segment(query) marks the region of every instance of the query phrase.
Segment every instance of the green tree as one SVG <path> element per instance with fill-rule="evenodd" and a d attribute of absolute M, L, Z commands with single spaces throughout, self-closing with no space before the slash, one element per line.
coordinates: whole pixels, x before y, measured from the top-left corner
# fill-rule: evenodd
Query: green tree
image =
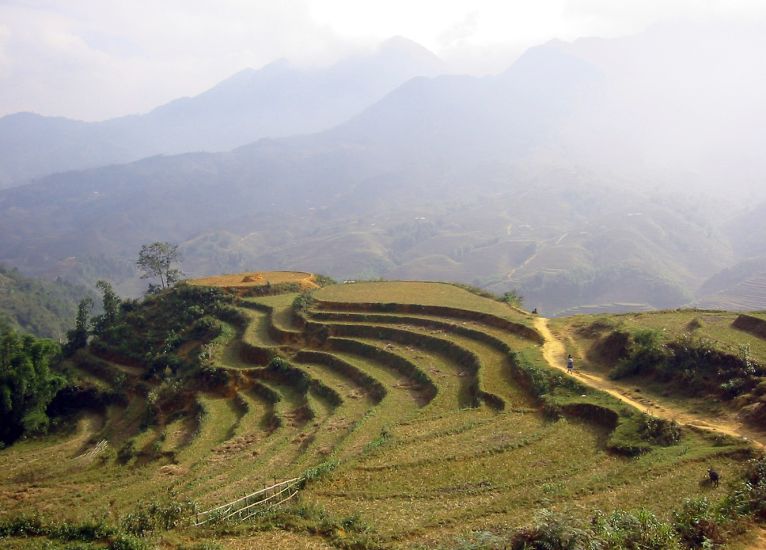
<path fill-rule="evenodd" d="M 178 281 L 183 274 L 181 270 L 172 266 L 181 261 L 181 255 L 178 250 L 178 246 L 167 242 L 156 242 L 142 246 L 136 264 L 143 272 L 141 278 L 155 278 L 159 279 L 160 285 L 150 285 L 150 291 L 165 289 L 170 287 Z"/>
<path fill-rule="evenodd" d="M 79 303 L 75 324 L 75 328 L 67 332 L 67 342 L 65 351 L 67 355 L 71 355 L 77 350 L 86 346 L 88 341 L 89 327 L 89 318 L 90 312 L 93 306 L 93 301 L 89 298 L 84 298 Z"/>
<path fill-rule="evenodd" d="M 103 335 L 106 331 L 115 326 L 118 320 L 121 301 L 119 297 L 114 291 L 110 283 L 100 279 L 96 284 L 97 288 L 102 291 L 102 306 L 104 313 L 93 320 L 93 330 L 96 335 Z"/>
<path fill-rule="evenodd" d="M 23 435 L 46 432 L 49 423 L 46 408 L 58 391 L 66 382 L 64 378 L 50 370 L 49 365 L 60 353 L 59 345 L 51 341 L 17 333 L 11 329 L 0 328 L 0 441 L 9 444 Z"/>
<path fill-rule="evenodd" d="M 503 296 L 503 301 L 513 306 L 518 307 L 522 307 L 524 298 L 517 289 L 512 289 L 512 290 L 505 292 Z"/>

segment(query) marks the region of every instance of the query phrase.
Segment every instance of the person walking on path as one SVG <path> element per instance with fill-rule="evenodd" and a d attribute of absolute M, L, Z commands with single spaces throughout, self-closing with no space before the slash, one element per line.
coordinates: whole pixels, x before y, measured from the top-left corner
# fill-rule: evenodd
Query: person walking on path
<path fill-rule="evenodd" d="M 573 373 L 574 367 L 574 362 L 573 358 L 571 354 L 569 354 L 567 360 L 567 370 L 569 373 Z"/>

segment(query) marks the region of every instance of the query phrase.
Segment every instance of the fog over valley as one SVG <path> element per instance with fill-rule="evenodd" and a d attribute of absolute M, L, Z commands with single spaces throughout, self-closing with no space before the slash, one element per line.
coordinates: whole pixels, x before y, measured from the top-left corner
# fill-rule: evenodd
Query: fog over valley
<path fill-rule="evenodd" d="M 334 62 L 311 66 L 280 59 L 258 68 L 244 68 L 202 93 L 173 100 L 143 113 L 92 122 L 27 113 L 8 114 L 0 119 L 0 262 L 33 276 L 64 279 L 89 286 L 106 277 L 124 294 L 135 295 L 144 289 L 133 264 L 140 244 L 162 240 L 180 244 L 187 276 L 262 269 L 319 271 L 339 279 L 434 279 L 466 283 L 497 293 L 518 289 L 528 306 L 552 314 L 693 306 L 741 309 L 766 308 L 766 217 L 766 158 L 762 153 L 766 88 L 764 25 L 752 20 L 673 20 L 619 36 L 554 39 L 531 45 L 503 70 L 482 76 L 462 73 L 417 42 L 400 36 L 344 54 Z"/>

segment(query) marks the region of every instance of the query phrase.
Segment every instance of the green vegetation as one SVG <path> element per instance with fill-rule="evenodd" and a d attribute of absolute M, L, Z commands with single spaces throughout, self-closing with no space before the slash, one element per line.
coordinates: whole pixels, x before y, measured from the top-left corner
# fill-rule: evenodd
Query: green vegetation
<path fill-rule="evenodd" d="M 51 363 L 56 361 L 61 349 L 55 342 L 17 333 L 11 329 L 0 327 L 0 442 L 8 445 L 24 435 L 34 435 L 45 433 L 49 425 L 49 420 L 46 409 L 57 393 L 67 381 L 59 374 L 51 370 Z"/>
<path fill-rule="evenodd" d="M 197 358 L 185 353 L 181 349 L 185 342 L 212 340 L 221 333 L 219 318 L 236 322 L 244 322 L 239 312 L 232 307 L 233 297 L 221 289 L 183 285 L 179 285 L 164 292 L 148 295 L 142 302 L 128 301 L 121 303 L 118 318 L 106 324 L 100 335 L 93 343 L 94 349 L 100 353 L 109 354 L 148 366 L 148 375 L 161 375 L 167 368 L 176 373 L 180 370 L 191 371 L 198 365 Z M 100 318 L 99 325 L 104 325 Z"/>
<path fill-rule="evenodd" d="M 111 522 L 105 517 L 77 522 L 54 520 L 47 520 L 39 514 L 18 516 L 0 519 L 0 540 L 33 540 L 64 543 L 71 543 L 65 548 L 107 548 L 113 550 L 147 550 L 153 547 L 152 539 L 155 534 L 173 529 L 189 522 L 189 518 L 196 511 L 192 502 L 181 502 L 167 498 L 159 500 L 138 503 L 135 510 Z"/>
<path fill-rule="evenodd" d="M 167 242 L 155 242 L 148 245 L 143 245 L 140 251 L 136 264 L 143 272 L 141 278 L 144 279 L 150 278 L 159 279 L 160 285 L 150 283 L 149 290 L 150 293 L 172 287 L 175 283 L 179 281 L 182 274 L 181 270 L 173 266 L 181 260 L 181 256 L 178 250 L 178 246 Z"/>
<path fill-rule="evenodd" d="M 733 313 L 695 310 L 679 310 L 670 312 L 645 313 L 592 317 L 583 316 L 557 320 L 555 326 L 573 342 L 573 349 L 585 351 L 581 367 L 641 389 L 643 398 L 687 410 L 704 410 L 721 417 L 724 422 L 736 422 L 735 415 L 759 427 L 766 415 L 766 341 L 758 335 L 759 318 L 751 315 L 753 321 Z"/>
<path fill-rule="evenodd" d="M 138 300 L 120 301 L 107 283 L 100 285 L 104 313 L 81 323 L 88 341 L 63 362 L 88 404 L 66 417 L 73 429 L 18 442 L 0 453 L 0 507 L 7 511 L 0 521 L 0 534 L 10 541 L 81 542 L 94 548 L 118 545 L 188 547 L 216 540 L 224 547 L 299 547 L 328 545 L 344 548 L 430 547 L 595 548 L 694 548 L 740 537 L 746 523 L 766 514 L 765 467 L 741 441 L 689 429 L 643 413 L 550 367 L 541 352 L 541 337 L 527 313 L 452 285 L 433 283 L 379 282 L 331 285 L 310 292 L 262 295 L 184 283 Z M 624 361 L 641 361 L 654 349 L 664 350 L 661 338 L 627 331 Z M 289 480 L 297 489 L 274 493 L 274 507 L 255 505 L 239 515 L 233 506 Z M 101 531 L 89 538 L 65 539 L 60 525 L 81 526 L 102 515 Z M 596 339 L 624 328 L 611 322 L 588 328 Z M 37 508 L 43 511 L 27 534 L 14 527 Z M 702 482 L 710 466 L 720 473 L 721 487 Z M 198 528 L 190 524 L 196 518 L 214 518 Z"/>
<path fill-rule="evenodd" d="M 75 323 L 75 328 L 67 332 L 67 343 L 65 347 L 65 352 L 69 355 L 87 346 L 89 334 L 89 317 L 93 304 L 91 298 L 84 298 L 78 305 L 77 313 Z"/>
<path fill-rule="evenodd" d="M 83 287 L 69 283 L 63 280 L 48 281 L 24 276 L 17 270 L 0 266 L 0 324 L 6 324 L 18 331 L 32 334 L 39 337 L 59 339 L 63 337 L 72 326 L 78 303 L 82 298 L 90 295 L 89 291 Z"/>
<path fill-rule="evenodd" d="M 503 301 L 513 306 L 518 307 L 522 307 L 524 299 L 520 292 L 516 289 L 512 289 L 512 290 L 505 292 L 502 297 Z"/>
<path fill-rule="evenodd" d="M 689 393 L 711 393 L 729 399 L 751 391 L 766 374 L 766 370 L 751 357 L 749 347 L 745 344 L 741 345 L 738 354 L 734 355 L 717 349 L 713 341 L 690 334 L 685 334 L 663 345 L 660 334 L 652 330 L 640 330 L 633 334 L 613 333 L 606 338 L 605 348 L 617 339 L 626 341 L 626 349 L 620 350 L 619 354 L 626 356 L 619 361 L 610 374 L 611 378 L 618 379 L 630 376 L 653 376 L 664 382 L 671 382 L 685 387 Z"/>

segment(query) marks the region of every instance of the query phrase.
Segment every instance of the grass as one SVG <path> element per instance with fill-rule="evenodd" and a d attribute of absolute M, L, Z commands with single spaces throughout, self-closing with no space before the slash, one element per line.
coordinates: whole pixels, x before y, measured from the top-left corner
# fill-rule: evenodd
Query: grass
<path fill-rule="evenodd" d="M 429 405 L 434 408 L 463 408 L 472 406 L 472 397 L 468 391 L 468 386 L 471 382 L 471 375 L 466 369 L 444 354 L 438 354 L 426 349 L 415 341 L 406 344 L 386 339 L 386 334 L 379 338 L 353 337 L 354 341 L 383 350 L 387 353 L 395 355 L 414 365 L 439 388 L 437 395 Z M 416 379 L 407 375 L 405 371 L 399 370 L 400 380 L 394 387 L 405 385 L 419 387 L 421 383 Z M 374 329 L 374 325 L 367 325 Z"/>
<path fill-rule="evenodd" d="M 243 336 L 243 341 L 255 346 L 264 347 L 273 347 L 279 344 L 272 338 L 269 332 L 269 326 L 270 320 L 268 314 L 257 311 L 242 309 L 250 320 Z"/>
<path fill-rule="evenodd" d="M 529 404 L 529 395 L 522 391 L 512 379 L 508 358 L 505 353 L 486 343 L 486 339 L 472 336 L 472 331 L 480 332 L 484 335 L 492 335 L 493 328 L 476 327 L 474 322 L 457 324 L 437 320 L 433 318 L 419 316 L 339 314 L 339 319 L 347 322 L 352 320 L 372 326 L 376 325 L 394 327 L 422 337 L 448 341 L 477 356 L 481 363 L 479 374 L 481 389 L 497 394 L 509 404 L 521 405 Z M 496 338 L 501 339 L 507 338 L 508 334 L 496 329 Z M 512 344 L 518 348 L 525 346 L 517 341 Z M 442 377 L 446 374 L 441 371 L 433 375 Z"/>
<path fill-rule="evenodd" d="M 230 375 L 215 393 L 196 390 L 184 414 L 163 416 L 159 424 L 144 426 L 146 401 L 138 391 L 125 407 L 113 405 L 105 413 L 80 419 L 77 429 L 38 440 L 24 441 L 0 453 L 0 515 L 35 510 L 81 519 L 103 515 L 114 518 L 134 508 L 138 501 L 172 494 L 196 500 L 202 508 L 215 506 L 329 462 L 335 467 L 307 482 L 298 502 L 263 515 L 247 525 L 225 525 L 203 530 L 179 528 L 151 541 L 170 548 L 214 540 L 224 548 L 272 547 L 449 547 L 471 530 L 501 536 L 527 523 L 536 510 L 551 509 L 588 522 L 595 510 L 649 508 L 666 520 L 684 496 L 722 497 L 743 469 L 743 445 L 685 429 L 680 443 L 666 447 L 647 445 L 646 452 L 632 458 L 610 451 L 610 442 L 621 433 L 596 420 L 592 410 L 614 411 L 629 439 L 636 436 L 630 425 L 637 417 L 612 397 L 569 383 L 558 383 L 542 356 L 538 342 L 493 321 L 486 314 L 529 326 L 530 316 L 447 283 L 380 283 L 333 285 L 314 292 L 318 302 L 306 312 L 308 324 L 326 324 L 330 338 L 304 338 L 290 311 L 295 293 L 244 299 L 247 324 L 241 328 L 224 323 L 213 361 Z M 612 317 L 628 326 L 665 328 L 669 338 L 678 325 L 700 316 L 700 328 L 733 345 L 750 335 L 727 327 L 733 315 L 695 312 L 668 312 L 660 314 Z M 282 356 L 287 366 L 275 373 L 242 356 L 244 346 L 266 348 Z M 397 304 L 460 309 L 456 316 L 445 310 L 348 311 L 333 304 Z M 471 407 L 469 388 L 473 381 L 503 399 L 504 408 Z M 115 455 L 129 441 L 149 458 L 120 464 Z M 529 384 L 522 369 L 541 374 L 550 385 L 542 397 Z M 105 438 L 110 450 L 90 461 L 73 459 Z M 553 321 L 553 328 L 564 335 L 592 318 Z M 699 484 L 711 464 L 722 474 L 721 488 Z M 286 345 L 272 338 L 274 329 L 299 334 Z M 589 342 L 572 338 L 568 344 L 572 350 Z M 469 371 L 474 357 L 479 370 Z M 753 355 L 763 351 L 753 342 Z M 552 408 L 565 413 L 551 417 Z M 155 382 L 144 382 L 147 393 Z"/>
<path fill-rule="evenodd" d="M 282 330 L 297 330 L 297 327 L 294 326 L 292 312 L 292 303 L 298 295 L 297 293 L 286 293 L 273 296 L 265 296 L 246 299 L 246 301 L 264 305 L 273 309 L 272 319 L 274 324 Z"/>
<path fill-rule="evenodd" d="M 240 413 L 230 398 L 212 397 L 201 397 L 199 401 L 203 411 L 201 422 L 198 431 L 191 444 L 180 452 L 177 457 L 178 463 L 191 468 L 200 467 L 208 460 L 213 449 L 231 437 L 240 419 Z"/>
<path fill-rule="evenodd" d="M 306 289 L 318 288 L 313 275 L 309 273 L 302 272 L 280 271 L 267 271 L 263 272 L 248 272 L 232 274 L 218 275 L 202 278 L 188 280 L 187 283 L 197 286 L 211 286 L 229 288 L 243 288 L 262 287 L 268 285 L 276 285 L 293 283 L 297 284 Z"/>
<path fill-rule="evenodd" d="M 315 298 L 319 301 L 353 303 L 389 303 L 447 307 L 490 314 L 531 326 L 531 317 L 520 312 L 504 303 L 484 298 L 451 284 L 428 282 L 406 282 L 360 282 L 351 284 L 328 286 L 314 293 Z"/>
<path fill-rule="evenodd" d="M 592 352 L 599 339 L 614 330 L 618 330 L 633 334 L 639 331 L 648 329 L 657 332 L 662 343 L 670 343 L 687 334 L 711 342 L 715 348 L 732 355 L 739 355 L 741 346 L 747 346 L 751 358 L 762 365 L 766 365 L 766 340 L 733 327 L 733 323 L 739 314 L 730 312 L 693 310 L 676 310 L 647 313 L 638 313 L 604 316 L 580 316 L 552 320 L 551 326 L 567 343 L 567 351 L 579 358 L 578 365 L 582 370 L 607 377 L 616 364 L 605 360 Z M 640 375 L 627 377 L 620 382 L 639 400 L 646 402 L 648 406 L 653 403 L 676 410 L 681 414 L 707 416 L 732 425 L 742 424 L 738 417 L 739 407 L 751 400 L 749 394 L 727 402 L 716 396 L 690 394 L 681 384 L 671 384 Z M 746 428 L 760 430 L 759 425 Z"/>
<path fill-rule="evenodd" d="M 731 312 L 692 310 L 675 310 L 670 311 L 639 313 L 604 316 L 580 316 L 552 320 L 552 328 L 562 330 L 584 328 L 598 319 L 605 319 L 614 326 L 632 332 L 642 329 L 652 329 L 658 331 L 664 341 L 668 342 L 688 333 L 711 340 L 721 349 L 736 354 L 740 345 L 747 344 L 754 359 L 766 365 L 766 341 L 747 332 L 737 329 L 731 326 L 739 314 Z M 592 343 L 592 339 L 582 338 L 584 346 Z"/>

